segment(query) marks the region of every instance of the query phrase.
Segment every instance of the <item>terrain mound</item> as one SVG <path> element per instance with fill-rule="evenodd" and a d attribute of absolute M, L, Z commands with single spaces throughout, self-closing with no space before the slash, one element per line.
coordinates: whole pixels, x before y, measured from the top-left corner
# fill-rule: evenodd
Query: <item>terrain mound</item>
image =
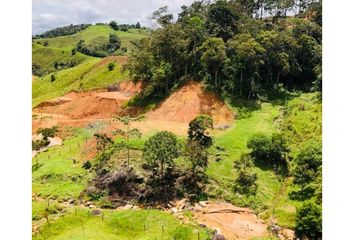
<path fill-rule="evenodd" d="M 172 121 L 183 122 L 189 122 L 194 119 L 197 115 L 204 114 L 211 116 L 213 119 L 215 124 L 225 124 L 231 122 L 234 117 L 232 110 L 219 98 L 214 94 L 204 90 L 202 84 L 192 81 L 191 81 L 176 91 L 169 97 L 159 105 L 151 112 L 146 115 L 152 119 Z"/>
<path fill-rule="evenodd" d="M 141 85 L 140 83 L 135 84 L 130 81 L 120 83 L 117 87 L 117 91 L 90 91 L 80 92 L 72 91 L 61 97 L 46 101 L 38 105 L 34 110 L 35 113 L 60 114 L 74 119 L 92 118 L 95 119 L 106 118 L 110 118 L 117 113 L 123 104 L 133 95 L 140 91 Z"/>

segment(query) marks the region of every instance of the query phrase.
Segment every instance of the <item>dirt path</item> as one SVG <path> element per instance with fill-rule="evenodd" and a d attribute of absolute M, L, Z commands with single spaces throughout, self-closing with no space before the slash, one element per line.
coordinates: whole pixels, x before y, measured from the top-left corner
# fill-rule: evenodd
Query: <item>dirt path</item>
<path fill-rule="evenodd" d="M 250 239 L 256 237 L 261 237 L 268 236 L 267 226 L 264 221 L 258 218 L 251 209 L 235 207 L 235 206 L 229 203 L 221 202 L 216 203 L 205 203 L 201 205 L 195 207 L 193 214 L 197 222 L 206 226 L 209 228 L 217 230 L 218 233 L 222 235 L 227 239 L 233 240 L 234 239 Z"/>

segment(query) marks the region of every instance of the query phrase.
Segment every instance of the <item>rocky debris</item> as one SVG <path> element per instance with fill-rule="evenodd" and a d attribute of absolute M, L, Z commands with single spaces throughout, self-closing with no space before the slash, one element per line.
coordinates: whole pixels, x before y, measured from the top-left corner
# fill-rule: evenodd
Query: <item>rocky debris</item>
<path fill-rule="evenodd" d="M 92 211 L 91 214 L 94 215 L 98 215 L 102 213 L 100 210 L 96 209 Z"/>
<path fill-rule="evenodd" d="M 231 125 L 227 124 L 221 124 L 223 125 L 219 125 L 215 126 L 215 129 L 220 130 L 225 130 L 231 127 Z"/>
<path fill-rule="evenodd" d="M 214 240 L 225 240 L 225 237 L 223 235 L 219 234 L 214 234 L 213 238 L 211 239 Z"/>

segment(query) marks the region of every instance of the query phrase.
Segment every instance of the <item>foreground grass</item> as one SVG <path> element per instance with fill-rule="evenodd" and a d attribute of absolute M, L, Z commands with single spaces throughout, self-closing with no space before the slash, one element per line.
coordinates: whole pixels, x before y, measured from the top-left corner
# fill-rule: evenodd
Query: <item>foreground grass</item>
<path fill-rule="evenodd" d="M 60 71 L 55 74 L 55 81 L 52 82 L 50 74 L 44 77 L 36 79 L 32 84 L 32 106 L 34 107 L 44 101 L 61 96 L 73 90 L 77 91 L 104 88 L 112 84 L 128 79 L 125 73 L 121 72 L 121 65 L 116 65 L 115 69 L 111 71 L 108 70 L 108 62 L 102 64 L 100 59 L 92 59 L 72 68 Z"/>
<path fill-rule="evenodd" d="M 73 239 L 77 240 L 84 239 L 125 239 L 143 240 L 152 239 L 178 239 L 183 240 L 202 239 L 200 240 L 210 239 L 206 230 L 188 225 L 183 225 L 178 222 L 174 216 L 168 213 L 156 210 L 138 210 L 112 211 L 104 210 L 102 214 L 94 216 L 89 209 L 75 208 L 70 210 L 67 214 L 59 218 L 54 222 L 49 224 L 45 224 L 41 229 L 38 234 L 33 237 L 34 240 L 51 239 L 56 240 Z"/>
<path fill-rule="evenodd" d="M 82 129 L 76 131 L 74 136 L 64 141 L 62 146 L 56 146 L 48 149 L 48 151 L 40 153 L 36 157 L 32 159 L 33 166 L 32 175 L 32 192 L 42 198 L 49 198 L 61 200 L 62 199 L 77 198 L 82 190 L 83 191 L 89 176 L 85 170 L 81 167 L 82 165 L 78 160 L 81 149 L 85 141 L 92 133 L 86 130 Z"/>

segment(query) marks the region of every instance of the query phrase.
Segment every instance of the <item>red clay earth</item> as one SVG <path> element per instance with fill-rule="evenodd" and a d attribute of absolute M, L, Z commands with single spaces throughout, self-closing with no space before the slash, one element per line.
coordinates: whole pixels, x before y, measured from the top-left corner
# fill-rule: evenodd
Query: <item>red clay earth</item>
<path fill-rule="evenodd" d="M 120 123 L 112 121 L 113 116 L 123 113 L 122 107 L 130 98 L 141 90 L 141 83 L 134 84 L 130 81 L 126 81 L 119 84 L 118 91 L 111 92 L 103 91 L 71 92 L 61 97 L 39 104 L 33 111 L 34 116 L 33 123 L 33 131 L 37 130 L 39 127 L 66 126 L 85 127 L 88 123 L 100 121 L 108 123 L 110 129 L 122 127 Z M 173 94 L 151 111 L 145 114 L 145 119 L 140 122 L 135 122 L 132 127 L 137 127 L 142 133 L 154 132 L 160 130 L 164 130 L 171 131 L 180 135 L 186 135 L 189 122 L 199 114 L 208 114 L 214 119 L 215 125 L 230 123 L 234 117 L 232 111 L 215 95 L 209 92 L 204 91 L 201 84 L 191 81 L 173 93 Z"/>

